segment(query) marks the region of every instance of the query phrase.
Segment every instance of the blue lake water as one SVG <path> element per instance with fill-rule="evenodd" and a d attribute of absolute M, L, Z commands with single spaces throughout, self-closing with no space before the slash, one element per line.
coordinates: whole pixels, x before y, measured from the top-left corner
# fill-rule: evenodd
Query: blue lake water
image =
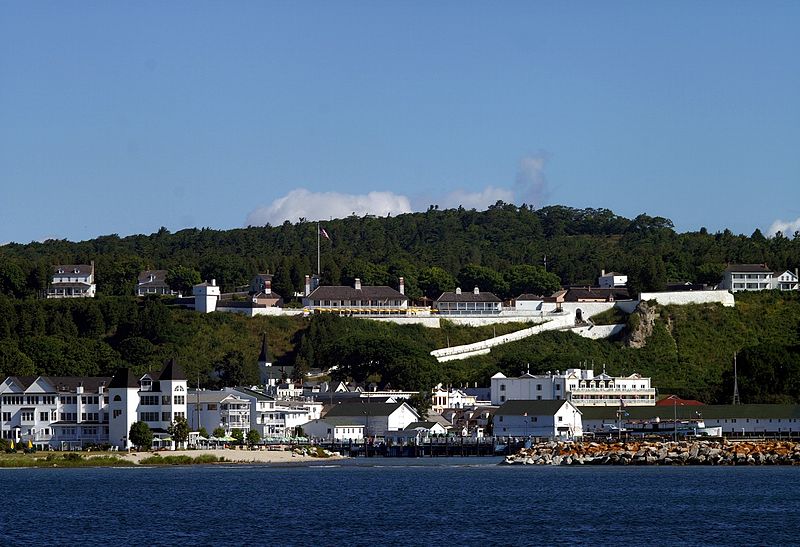
<path fill-rule="evenodd" d="M 45 469 L 0 469 L 0 545 L 57 544 L 62 545 L 340 545 L 565 545 L 569 544 L 616 545 L 800 545 L 800 467 L 564 467 L 498 466 L 496 458 L 369 459 L 302 467 L 222 466 L 154 468 Z"/>

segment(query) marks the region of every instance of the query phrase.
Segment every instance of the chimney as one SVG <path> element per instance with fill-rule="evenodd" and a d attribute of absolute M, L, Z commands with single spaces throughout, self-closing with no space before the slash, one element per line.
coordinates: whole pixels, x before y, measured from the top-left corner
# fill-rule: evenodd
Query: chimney
<path fill-rule="evenodd" d="M 400 276 L 402 277 L 399 277 L 399 292 L 404 295 L 405 293 L 404 277 Z"/>
<path fill-rule="evenodd" d="M 212 286 L 216 286 L 216 282 L 215 278 L 212 278 L 211 283 Z"/>
<path fill-rule="evenodd" d="M 459 286 L 457 289 L 456 287 L 455 294 L 459 295 L 463 292 L 461 292 L 461 288 Z"/>
<path fill-rule="evenodd" d="M 264 290 L 265 294 L 271 294 L 271 280 L 267 279 L 264 283 Z"/>
<path fill-rule="evenodd" d="M 354 286 L 355 290 L 361 290 L 361 282 L 360 278 L 355 278 L 354 282 Z"/>
<path fill-rule="evenodd" d="M 308 296 L 310 294 L 311 290 L 311 284 L 310 277 L 309 275 L 305 275 L 305 283 L 304 296 Z"/>
<path fill-rule="evenodd" d="M 603 269 L 601 269 L 601 277 L 604 277 L 605 275 L 605 270 Z"/>
<path fill-rule="evenodd" d="M 476 285 L 473 290 L 473 293 L 476 295 L 480 294 L 479 288 Z"/>

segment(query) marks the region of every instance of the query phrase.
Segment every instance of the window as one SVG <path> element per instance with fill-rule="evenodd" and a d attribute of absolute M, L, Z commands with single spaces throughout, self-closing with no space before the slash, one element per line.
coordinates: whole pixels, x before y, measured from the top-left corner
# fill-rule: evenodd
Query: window
<path fill-rule="evenodd" d="M 505 391 L 506 389 L 506 385 L 504 384 L 500 384 L 500 391 Z"/>
<path fill-rule="evenodd" d="M 542 389 L 542 385 L 541 384 L 537 384 L 536 390 L 539 391 L 543 390 Z"/>
<path fill-rule="evenodd" d="M 176 386 L 175 390 L 173 391 L 177 392 L 181 392 L 185 391 L 183 387 L 181 386 Z"/>
<path fill-rule="evenodd" d="M 3 412 L 2 415 L 2 420 L 5 421 L 10 421 L 11 419 L 11 413 L 9 412 Z"/>
<path fill-rule="evenodd" d="M 500 397 L 500 401 L 503 402 L 507 399 L 506 398 L 504 395 Z"/>
<path fill-rule="evenodd" d="M 48 421 L 50 416 L 49 412 L 45 411 L 46 412 L 40 412 L 40 421 Z"/>
<path fill-rule="evenodd" d="M 185 418 L 185 413 L 183 412 L 175 412 L 175 418 Z"/>
<path fill-rule="evenodd" d="M 154 406 L 159 405 L 159 396 L 145 395 L 140 397 L 140 404 L 144 406 Z"/>
<path fill-rule="evenodd" d="M 215 403 L 208 403 L 207 406 L 207 410 L 212 411 L 218 410 L 217 409 L 217 404 Z"/>
<path fill-rule="evenodd" d="M 113 411 L 113 418 L 115 419 L 122 415 L 122 411 L 117 409 Z"/>
<path fill-rule="evenodd" d="M 555 390 L 560 392 L 561 388 L 560 384 L 556 384 L 555 386 Z"/>
<path fill-rule="evenodd" d="M 157 412 L 141 412 L 139 413 L 140 421 L 147 421 L 154 422 L 159 421 L 159 413 Z"/>
<path fill-rule="evenodd" d="M 115 395 L 114 400 L 113 398 L 114 402 L 121 402 L 121 397 L 119 395 Z"/>
<path fill-rule="evenodd" d="M 174 396 L 174 404 L 177 405 L 181 405 L 185 404 L 185 396 L 183 395 L 178 395 Z"/>
<path fill-rule="evenodd" d="M 171 413 L 169 412 L 162 412 L 162 415 L 161 420 L 165 422 L 167 422 L 171 421 Z"/>

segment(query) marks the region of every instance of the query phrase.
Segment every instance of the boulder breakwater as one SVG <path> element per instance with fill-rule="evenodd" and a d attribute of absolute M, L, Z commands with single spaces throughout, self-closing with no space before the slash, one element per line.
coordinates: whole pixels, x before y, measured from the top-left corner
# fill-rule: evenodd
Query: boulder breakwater
<path fill-rule="evenodd" d="M 539 443 L 506 457 L 503 464 L 537 465 L 720 465 L 800 465 L 800 443 L 785 441 L 721 441 L 693 440 L 672 442 L 644 441 L 614 442 L 551 442 Z"/>

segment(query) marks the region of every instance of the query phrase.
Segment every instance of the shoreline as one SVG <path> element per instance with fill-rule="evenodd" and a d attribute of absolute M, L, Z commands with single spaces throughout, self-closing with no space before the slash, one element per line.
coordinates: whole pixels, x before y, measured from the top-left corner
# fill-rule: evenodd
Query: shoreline
<path fill-rule="evenodd" d="M 180 457 L 184 456 L 194 458 L 213 456 L 225 459 L 214 463 L 253 464 L 279 464 L 304 463 L 341 460 L 346 458 L 333 452 L 330 456 L 324 457 L 312 456 L 291 451 L 282 450 L 278 451 L 262 450 L 241 450 L 225 448 L 217 449 L 176 450 L 156 452 L 133 452 L 116 454 L 120 459 L 138 465 L 157 465 L 150 462 L 142 464 L 142 460 L 155 457 Z M 164 465 L 176 465 L 166 463 Z"/>

